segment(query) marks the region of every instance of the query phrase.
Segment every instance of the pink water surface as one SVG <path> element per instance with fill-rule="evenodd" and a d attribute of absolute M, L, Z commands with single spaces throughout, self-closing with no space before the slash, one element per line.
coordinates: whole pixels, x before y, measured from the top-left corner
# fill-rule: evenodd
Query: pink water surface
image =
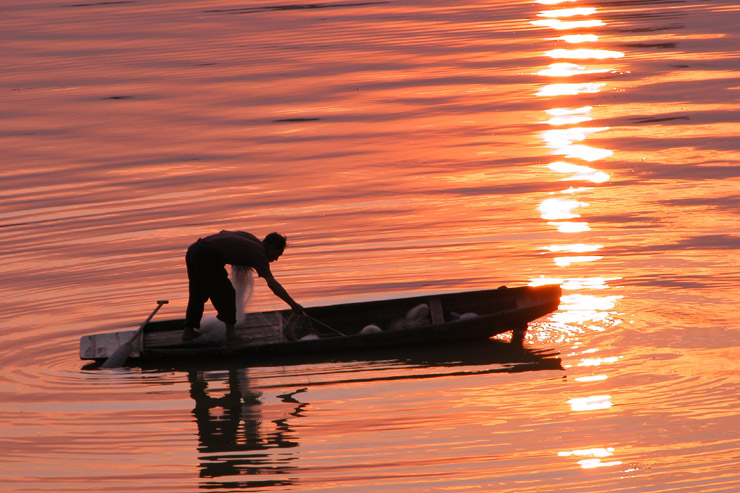
<path fill-rule="evenodd" d="M 733 2 L 420 0 L 294 4 L 269 1 L 9 1 L 2 6 L 0 70 L 0 311 L 3 315 L 0 388 L 0 489 L 10 491 L 193 491 L 197 489 L 275 491 L 731 492 L 740 490 L 738 431 L 740 190 L 738 8 Z M 223 229 L 287 233 L 290 247 L 273 269 L 279 281 L 304 305 L 524 284 L 561 282 L 564 292 L 561 310 L 531 325 L 524 353 L 496 345 L 287 363 L 233 362 L 212 368 L 86 369 L 77 354 L 80 335 L 137 326 L 162 297 L 171 301 L 157 318 L 181 318 L 188 299 L 183 253 L 192 240 Z M 252 309 L 283 307 L 259 280 Z"/>

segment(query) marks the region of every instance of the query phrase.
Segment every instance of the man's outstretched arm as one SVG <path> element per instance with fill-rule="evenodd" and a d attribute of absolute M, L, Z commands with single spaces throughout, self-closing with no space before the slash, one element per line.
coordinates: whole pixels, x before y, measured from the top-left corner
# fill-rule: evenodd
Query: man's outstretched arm
<path fill-rule="evenodd" d="M 303 313 L 303 307 L 295 301 L 275 278 L 270 274 L 264 276 L 268 286 L 274 294 L 286 302 L 291 308 L 294 312 L 299 313 Z"/>

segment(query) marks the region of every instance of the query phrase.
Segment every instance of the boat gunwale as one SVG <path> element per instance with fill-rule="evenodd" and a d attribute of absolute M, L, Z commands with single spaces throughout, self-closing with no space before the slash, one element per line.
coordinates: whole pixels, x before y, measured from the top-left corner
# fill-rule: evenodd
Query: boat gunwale
<path fill-rule="evenodd" d="M 405 345 L 412 346 L 444 343 L 448 341 L 459 341 L 489 338 L 509 331 L 526 330 L 528 323 L 556 310 L 559 306 L 561 290 L 559 285 L 527 286 L 423 295 L 410 297 L 326 305 L 305 308 L 308 313 L 339 308 L 350 311 L 355 307 L 374 307 L 394 306 L 426 301 L 436 297 L 443 298 L 496 294 L 501 295 L 498 300 L 511 297 L 517 300 L 522 297 L 527 298 L 530 292 L 535 293 L 540 300 L 524 306 L 497 311 L 468 319 L 460 319 L 368 334 L 354 333 L 340 335 L 324 333 L 317 339 L 256 343 L 231 346 L 225 344 L 201 346 L 191 345 L 151 348 L 144 347 L 144 337 L 140 338 L 139 355 L 131 360 L 148 361 L 196 358 L 232 357 L 262 353 L 274 355 L 304 354 L 310 352 L 334 352 L 338 350 L 364 350 Z M 173 332 L 181 329 L 184 319 L 180 318 L 151 322 L 153 332 Z M 270 310 L 256 313 L 284 313 L 288 310 Z"/>
<path fill-rule="evenodd" d="M 358 333 L 341 335 L 327 334 L 315 339 L 273 342 L 261 344 L 193 346 L 185 346 L 153 348 L 142 348 L 140 359 L 145 360 L 232 356 L 262 353 L 269 354 L 299 354 L 313 351 L 320 352 L 332 352 L 338 349 L 358 351 L 369 350 L 403 345 L 403 341 L 409 341 L 408 346 L 439 344 L 445 342 L 481 339 L 487 339 L 506 332 L 526 329 L 528 323 L 557 309 L 557 301 L 550 301 L 546 303 L 479 316 L 473 319 L 451 321 L 438 324 L 421 325 L 416 327 L 365 334 Z M 462 333 L 454 334 L 457 330 Z"/>

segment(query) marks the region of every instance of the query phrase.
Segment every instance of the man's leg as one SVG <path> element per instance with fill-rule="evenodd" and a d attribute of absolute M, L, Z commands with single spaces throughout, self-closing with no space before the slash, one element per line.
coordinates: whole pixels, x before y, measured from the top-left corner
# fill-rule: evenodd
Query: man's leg
<path fill-rule="evenodd" d="M 186 311 L 186 318 L 183 335 L 182 337 L 184 341 L 190 340 L 201 335 L 202 334 L 198 331 L 204 310 L 204 305 L 208 298 L 199 286 L 193 286 L 192 280 L 190 284 L 188 305 Z"/>
<path fill-rule="evenodd" d="M 242 338 L 238 336 L 235 330 L 235 324 L 226 324 L 226 338 L 228 342 L 233 343 L 239 343 L 244 342 Z"/>
<path fill-rule="evenodd" d="M 186 312 L 186 318 L 183 336 L 184 341 L 190 340 L 199 336 L 201 333 L 196 330 L 200 328 L 200 322 L 203 315 L 205 302 L 208 300 L 207 283 L 202 275 L 203 263 L 198 254 L 198 245 L 194 244 L 188 250 L 186 256 L 186 262 L 189 285 L 189 297 Z"/>

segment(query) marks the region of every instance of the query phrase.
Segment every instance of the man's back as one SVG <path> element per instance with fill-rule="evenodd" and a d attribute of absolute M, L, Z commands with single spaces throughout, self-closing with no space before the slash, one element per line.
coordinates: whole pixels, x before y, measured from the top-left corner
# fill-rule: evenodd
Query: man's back
<path fill-rule="evenodd" d="M 227 231 L 225 230 L 201 240 L 215 250 L 225 264 L 245 266 L 254 268 L 262 278 L 264 274 L 269 273 L 269 261 L 267 257 L 263 243 L 255 236 L 251 233 L 239 231 Z"/>

